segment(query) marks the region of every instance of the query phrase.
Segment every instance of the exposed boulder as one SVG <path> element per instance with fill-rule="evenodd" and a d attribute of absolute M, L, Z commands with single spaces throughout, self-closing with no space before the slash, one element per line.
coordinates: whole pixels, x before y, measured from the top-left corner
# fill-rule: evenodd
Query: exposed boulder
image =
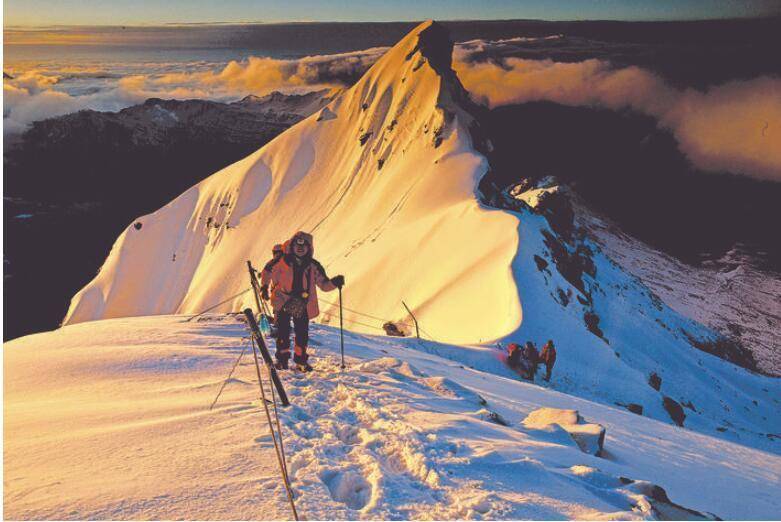
<path fill-rule="evenodd" d="M 642 415 L 644 410 L 643 406 L 639 404 L 635 403 L 628 403 L 616 402 L 617 405 L 625 408 L 629 411 L 638 415 Z"/>
<path fill-rule="evenodd" d="M 489 422 L 503 426 L 510 426 L 510 423 L 499 414 L 496 412 L 483 408 L 477 412 L 477 415 L 484 420 Z"/>
<path fill-rule="evenodd" d="M 671 419 L 679 426 L 684 426 L 684 421 L 686 417 L 682 407 L 678 402 L 667 396 L 663 396 L 663 406 L 670 416 Z"/>
<path fill-rule="evenodd" d="M 677 504 L 671 500 L 663 488 L 650 482 L 613 475 L 594 467 L 583 465 L 571 466 L 567 471 L 575 478 L 589 485 L 595 493 L 610 497 L 615 503 L 623 499 L 625 503 L 623 509 L 644 515 L 643 519 L 662 520 L 721 520 L 711 513 L 696 511 Z"/>
<path fill-rule="evenodd" d="M 388 336 L 405 337 L 406 335 L 403 330 L 402 330 L 394 323 L 389 321 L 383 324 L 383 328 Z"/>
<path fill-rule="evenodd" d="M 628 479 L 623 479 L 626 483 L 625 489 L 631 492 L 642 496 L 638 501 L 638 507 L 642 509 L 641 503 L 650 507 L 649 511 L 659 520 L 721 520 L 719 517 L 711 513 L 697 511 L 672 502 L 663 488 L 655 484 L 645 481 L 635 481 Z"/>
<path fill-rule="evenodd" d="M 599 325 L 600 319 L 598 315 L 592 311 L 588 311 L 584 313 L 584 321 L 586 326 L 589 331 L 600 338 L 604 339 L 604 334 Z"/>
<path fill-rule="evenodd" d="M 661 387 L 662 381 L 661 377 L 656 373 L 652 372 L 649 377 L 648 380 L 648 384 L 653 388 L 658 391 L 659 391 Z"/>
<path fill-rule="evenodd" d="M 602 425 L 594 423 L 586 423 L 576 410 L 549 408 L 540 408 L 530 413 L 523 421 L 524 426 L 531 429 L 546 430 L 560 428 L 567 432 L 581 450 L 586 453 L 598 456 L 603 452 L 606 429 Z"/>
<path fill-rule="evenodd" d="M 541 257 L 535 254 L 533 258 L 537 267 L 539 271 L 543 271 L 547 269 L 548 265 L 547 261 Z"/>

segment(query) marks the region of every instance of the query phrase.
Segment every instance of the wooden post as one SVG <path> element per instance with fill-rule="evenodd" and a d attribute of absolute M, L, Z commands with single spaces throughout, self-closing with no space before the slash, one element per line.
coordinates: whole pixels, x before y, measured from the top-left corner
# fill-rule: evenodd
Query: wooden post
<path fill-rule="evenodd" d="M 414 314 L 413 313 L 403 300 L 402 299 L 402 303 L 412 318 L 414 322 L 416 330 L 416 336 L 419 340 L 420 338 L 420 334 L 419 329 L 418 322 Z"/>

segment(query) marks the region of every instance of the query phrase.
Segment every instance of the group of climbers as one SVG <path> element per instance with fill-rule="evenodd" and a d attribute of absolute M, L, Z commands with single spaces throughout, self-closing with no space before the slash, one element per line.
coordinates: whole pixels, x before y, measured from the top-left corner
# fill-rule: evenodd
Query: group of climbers
<path fill-rule="evenodd" d="M 509 343 L 507 347 L 507 362 L 509 366 L 517 371 L 525 378 L 529 380 L 534 381 L 539 364 L 545 364 L 546 370 L 545 381 L 550 381 L 552 372 L 556 359 L 556 349 L 552 340 L 548 340 L 544 346 L 540 354 L 532 341 L 527 341 L 523 348 L 516 343 Z"/>
<path fill-rule="evenodd" d="M 272 251 L 272 259 L 266 264 L 261 272 L 260 290 L 262 299 L 270 302 L 274 315 L 273 320 L 276 332 L 276 368 L 283 371 L 289 368 L 291 323 L 295 338 L 293 360 L 298 370 L 308 372 L 313 369 L 308 363 L 309 321 L 319 315 L 317 288 L 328 292 L 344 286 L 344 278 L 341 274 L 329 279 L 321 263 L 313 258 L 313 235 L 299 231 L 289 240 L 281 245 L 275 245 Z"/>

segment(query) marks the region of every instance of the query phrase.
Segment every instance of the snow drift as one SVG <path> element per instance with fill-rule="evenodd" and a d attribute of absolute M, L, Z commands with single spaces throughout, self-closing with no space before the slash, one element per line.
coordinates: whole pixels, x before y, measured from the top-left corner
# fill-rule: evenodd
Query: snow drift
<path fill-rule="evenodd" d="M 559 356 L 551 387 L 591 399 L 640 411 L 643 415 L 775 452 L 781 452 L 781 405 L 777 400 L 781 383 L 737 366 L 756 368 L 747 352 L 695 320 L 669 308 L 646 285 L 603 252 L 604 236 L 598 239 L 581 222 L 588 209 L 570 206 L 565 191 L 548 179 L 504 191 L 484 181 L 490 168 L 490 137 L 481 137 L 478 114 L 451 68 L 452 44 L 442 26 L 426 21 L 393 47 L 355 84 L 322 109 L 253 154 L 204 180 L 158 211 L 137 219 L 121 234 L 96 278 L 74 297 L 64 324 L 126 316 L 194 313 L 226 300 L 216 311 L 236 310 L 252 304 L 244 261 L 265 262 L 272 246 L 301 229 L 316 235 L 317 256 L 331 274 L 346 274 L 347 326 L 358 331 L 379 333 L 352 309 L 390 320 L 406 320 L 402 299 L 413 309 L 426 334 L 440 342 L 471 344 L 500 340 L 556 340 Z M 496 351 L 484 345 L 494 363 L 474 361 L 476 368 L 492 372 L 503 371 Z M 334 315 L 333 298 L 325 294 L 320 321 L 327 323 Z M 523 175 L 523 158 L 518 159 L 519 178 Z"/>

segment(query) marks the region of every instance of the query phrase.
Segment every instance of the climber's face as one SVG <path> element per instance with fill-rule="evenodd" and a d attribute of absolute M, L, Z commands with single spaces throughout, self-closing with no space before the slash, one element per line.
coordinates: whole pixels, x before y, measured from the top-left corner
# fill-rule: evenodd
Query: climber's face
<path fill-rule="evenodd" d="M 293 248 L 293 252 L 296 256 L 301 257 L 305 256 L 309 250 L 309 246 L 305 240 L 298 238 L 294 243 Z"/>

